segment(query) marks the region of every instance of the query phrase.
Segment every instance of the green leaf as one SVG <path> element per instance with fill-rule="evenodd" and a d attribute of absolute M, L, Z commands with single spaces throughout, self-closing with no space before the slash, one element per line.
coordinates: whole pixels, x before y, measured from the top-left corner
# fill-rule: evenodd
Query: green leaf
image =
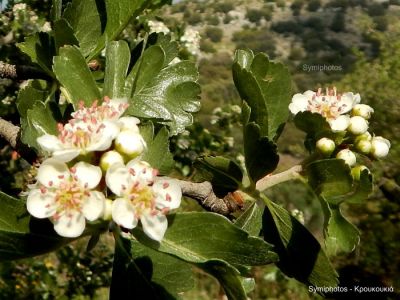
<path fill-rule="evenodd" d="M 65 45 L 79 45 L 79 43 L 77 39 L 74 34 L 73 30 L 66 20 L 64 19 L 60 19 L 54 23 L 53 28 L 54 26 L 53 33 L 54 33 L 55 45 L 57 51 L 57 53 L 59 48 Z"/>
<path fill-rule="evenodd" d="M 147 43 L 149 45 L 157 45 L 159 46 L 163 49 L 165 56 L 163 67 L 165 67 L 176 57 L 177 57 L 179 53 L 178 44 L 176 41 L 171 41 L 171 35 L 166 35 L 162 33 L 152 33 L 149 37 Z"/>
<path fill-rule="evenodd" d="M 326 248 L 329 255 L 336 255 L 342 252 L 348 253 L 353 251 L 360 241 L 359 230 L 345 218 L 342 214 L 339 206 L 331 206 L 322 198 L 321 200 L 324 212 L 325 218 L 325 229 L 324 231 Z"/>
<path fill-rule="evenodd" d="M 102 34 L 104 28 L 105 16 L 104 5 L 103 1 L 89 0 L 74 0 L 68 4 L 64 12 L 63 16 L 68 22 L 72 28 L 75 36 L 79 42 L 80 50 L 85 57 L 89 55 L 95 48 Z"/>
<path fill-rule="evenodd" d="M 36 101 L 32 107 L 26 111 L 26 118 L 21 118 L 21 130 L 22 128 L 21 141 L 26 144 L 35 149 L 41 154 L 41 149 L 37 142 L 37 138 L 45 134 L 57 135 L 57 122 L 55 116 L 55 111 L 53 111 L 59 107 L 55 106 L 51 107 L 49 102 L 46 106 L 42 101 Z"/>
<path fill-rule="evenodd" d="M 235 268 L 223 261 L 214 260 L 203 264 L 198 265 L 202 270 L 214 276 L 218 280 L 220 284 L 223 288 L 225 293 L 229 300 L 244 300 L 248 299 L 246 295 L 246 291 L 243 285 L 242 277 L 240 276 L 240 272 Z"/>
<path fill-rule="evenodd" d="M 53 229 L 53 225 L 47 220 L 31 219 L 27 211 L 25 202 L 0 192 L 0 204 L 1 208 L 0 213 L 0 261 L 12 260 L 29 257 L 45 253 L 50 252 L 72 241 L 72 239 L 68 239 L 57 236 Z"/>
<path fill-rule="evenodd" d="M 139 59 L 140 67 L 134 67 L 132 72 L 137 72 L 136 77 L 136 87 L 131 83 L 132 88 L 134 92 L 130 100 L 131 102 L 129 107 L 127 113 L 138 117 L 160 119 L 171 128 L 169 133 L 173 135 L 183 131 L 185 127 L 190 125 L 193 121 L 192 113 L 198 111 L 200 107 L 199 97 L 200 87 L 196 82 L 198 78 L 198 72 L 193 62 L 183 61 L 163 68 L 165 57 L 164 51 L 158 46 L 152 46 L 145 51 L 142 60 Z M 128 79 L 133 77 L 129 74 Z M 130 90 L 128 85 L 127 90 Z"/>
<path fill-rule="evenodd" d="M 277 265 L 285 274 L 296 279 L 304 284 L 316 286 L 335 287 L 338 283 L 337 274 L 333 268 L 329 260 L 319 243 L 309 231 L 286 210 L 265 197 L 265 201 L 266 205 L 263 216 L 263 229 L 264 239 L 275 246 L 274 249 L 279 255 L 279 261 Z"/>
<path fill-rule="evenodd" d="M 208 181 L 212 184 L 214 192 L 220 197 L 224 197 L 230 192 L 236 191 L 241 184 L 243 176 L 242 172 L 239 166 L 233 161 L 227 158 L 220 156 L 207 156 L 198 158 L 195 162 L 194 166 L 197 171 L 194 180 L 199 181 Z"/>
<path fill-rule="evenodd" d="M 241 265 L 264 265 L 276 261 L 276 255 L 270 249 L 270 245 L 258 238 L 249 236 L 246 232 L 233 225 L 228 219 L 220 215 L 212 213 L 196 212 L 191 212 L 187 213 L 178 213 L 168 216 L 168 221 L 169 227 L 161 243 L 156 242 L 147 237 L 140 228 L 132 230 L 135 237 L 143 244 L 159 251 L 171 254 L 185 261 L 195 263 L 204 263 L 211 260 L 222 260 L 234 266 Z"/>
<path fill-rule="evenodd" d="M 245 163 L 249 176 L 254 183 L 261 178 L 275 170 L 278 164 L 279 160 L 279 156 L 277 153 L 277 148 L 275 144 L 266 137 L 261 136 L 260 127 L 253 122 L 248 124 L 244 128 L 244 145 Z"/>
<path fill-rule="evenodd" d="M 52 0 L 51 12 L 50 13 L 52 21 L 54 22 L 58 21 L 61 17 L 62 13 L 62 0 Z"/>
<path fill-rule="evenodd" d="M 52 63 L 52 59 L 55 54 L 55 50 L 54 41 L 47 32 L 40 32 L 33 35 L 26 37 L 24 42 L 17 44 L 17 46 L 21 51 L 29 56 L 32 62 L 37 64 L 47 73 L 51 76 L 54 76 L 51 70 Z"/>
<path fill-rule="evenodd" d="M 252 236 L 259 236 L 262 226 L 262 219 L 263 211 L 261 207 L 255 202 L 254 202 L 235 220 L 235 225 L 247 232 Z"/>
<path fill-rule="evenodd" d="M 26 118 L 28 110 L 32 108 L 37 101 L 45 102 L 46 99 L 48 94 L 48 91 L 42 89 L 37 81 L 30 81 L 27 86 L 19 90 L 19 91 L 17 99 L 17 108 L 21 118 Z"/>
<path fill-rule="evenodd" d="M 161 175 L 167 175 L 171 171 L 174 166 L 174 162 L 172 154 L 169 148 L 169 135 L 168 131 L 166 127 L 162 127 L 154 138 L 154 127 L 152 123 L 147 127 L 147 132 L 143 132 L 141 126 L 141 133 L 147 144 L 147 148 L 142 156 L 141 160 L 148 162 L 152 167 L 158 169 Z"/>
<path fill-rule="evenodd" d="M 305 112 L 300 112 L 296 114 L 294 118 L 294 122 L 297 128 L 307 133 L 316 135 L 316 133 L 324 131 L 331 131 L 329 123 L 326 120 L 321 114 L 317 113 L 312 113 L 309 111 L 303 111 Z"/>
<path fill-rule="evenodd" d="M 107 96 L 111 98 L 121 98 L 126 96 L 125 89 L 125 80 L 127 75 L 130 59 L 130 50 L 127 42 L 123 41 L 115 41 L 107 44 L 106 53 L 106 64 L 104 82 L 103 92 L 103 96 Z"/>
<path fill-rule="evenodd" d="M 342 196 L 350 192 L 351 192 L 353 179 L 351 175 L 349 166 L 341 159 L 326 159 L 322 160 L 319 160 L 307 165 L 306 170 L 309 185 L 313 188 L 316 194 L 320 195 L 331 204 L 338 204 L 344 200 Z"/>
<path fill-rule="evenodd" d="M 83 56 L 77 48 L 73 46 L 65 46 L 59 49 L 59 56 L 54 57 L 54 62 L 53 69 L 59 81 L 63 86 L 65 90 L 67 99 L 76 107 L 81 100 L 85 103 L 86 106 L 90 106 L 94 100 L 100 99 L 100 92 L 90 71 Z"/>
<path fill-rule="evenodd" d="M 276 140 L 281 132 L 289 114 L 288 106 L 291 100 L 291 81 L 289 71 L 283 64 L 275 62 L 269 60 L 267 54 L 261 53 L 254 56 L 250 50 L 238 50 L 235 54 L 235 60 L 233 66 L 233 78 L 237 89 L 242 99 L 247 102 L 251 109 L 250 122 L 255 122 L 260 128 L 260 135 L 269 137 L 270 140 Z"/>
<path fill-rule="evenodd" d="M 88 60 L 92 59 L 94 57 L 103 49 L 107 42 L 114 40 L 122 31 L 126 26 L 131 18 L 132 20 L 137 16 L 146 8 L 150 7 L 153 1 L 143 0 L 121 0 L 117 1 L 113 0 L 104 0 L 105 6 L 106 16 L 101 16 L 101 25 L 102 29 L 104 28 L 103 33 L 93 45 L 95 45 L 95 49 L 91 51 Z M 98 12 L 103 13 L 104 12 L 103 1 L 101 7 L 98 7 Z M 82 29 L 85 29 L 84 25 L 82 25 Z M 103 26 L 106 19 L 105 27 Z M 100 3 L 96 0 L 96 4 Z M 164 1 L 156 1 L 159 3 Z"/>
<path fill-rule="evenodd" d="M 119 295 L 123 294 L 141 298 L 145 295 L 147 299 L 175 299 L 179 293 L 184 292 L 191 289 L 194 284 L 192 271 L 190 265 L 178 259 L 166 254 L 151 249 L 133 240 L 128 240 L 117 236 L 115 245 L 116 247 L 113 268 L 112 280 L 110 294 L 110 299 L 119 299 Z"/>

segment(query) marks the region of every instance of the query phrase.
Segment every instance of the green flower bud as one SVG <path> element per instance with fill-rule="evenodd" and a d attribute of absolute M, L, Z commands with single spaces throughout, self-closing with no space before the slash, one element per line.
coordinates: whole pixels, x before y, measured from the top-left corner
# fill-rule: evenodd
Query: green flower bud
<path fill-rule="evenodd" d="M 359 116 L 365 119 L 369 119 L 374 111 L 374 110 L 371 106 L 364 104 L 357 104 L 353 107 L 352 112 L 353 116 Z"/>
<path fill-rule="evenodd" d="M 119 153 L 116 151 L 108 151 L 101 156 L 100 162 L 100 166 L 103 171 L 106 172 L 110 166 L 116 163 L 124 163 L 124 160 L 120 153 Z"/>
<path fill-rule="evenodd" d="M 363 165 L 359 165 L 354 167 L 351 169 L 351 174 L 354 180 L 360 181 L 358 180 L 360 180 L 360 176 L 362 172 L 362 171 L 367 170 L 369 171 L 367 167 Z"/>
<path fill-rule="evenodd" d="M 109 199 L 106 199 L 105 202 L 104 210 L 102 218 L 105 220 L 111 220 L 112 218 L 112 205 L 113 201 Z"/>
<path fill-rule="evenodd" d="M 382 158 L 387 156 L 388 155 L 391 144 L 390 144 L 389 140 L 386 139 L 380 136 L 378 136 L 373 138 L 371 143 L 372 145 L 371 153 L 374 158 Z"/>
<path fill-rule="evenodd" d="M 130 130 L 124 130 L 120 132 L 115 140 L 115 149 L 122 154 L 126 155 L 131 158 L 135 158 L 136 157 L 142 153 L 146 146 L 145 142 L 140 134 L 134 131 Z"/>
<path fill-rule="evenodd" d="M 335 147 L 335 143 L 333 140 L 324 137 L 324 138 L 319 139 L 316 144 L 317 149 L 323 154 L 326 156 L 329 156 L 334 150 L 336 146 Z"/>
<path fill-rule="evenodd" d="M 350 167 L 355 165 L 356 163 L 356 157 L 354 153 L 350 150 L 348 149 L 344 149 L 337 153 L 336 158 L 344 160 L 346 164 L 348 164 Z"/>
<path fill-rule="evenodd" d="M 357 135 L 364 134 L 368 129 L 368 122 L 363 118 L 359 116 L 355 116 L 350 118 L 350 123 L 347 129 L 350 132 L 355 135 Z"/>
<path fill-rule="evenodd" d="M 363 139 L 361 139 L 355 143 L 355 149 L 364 154 L 369 154 L 372 148 L 372 144 L 369 140 Z"/>

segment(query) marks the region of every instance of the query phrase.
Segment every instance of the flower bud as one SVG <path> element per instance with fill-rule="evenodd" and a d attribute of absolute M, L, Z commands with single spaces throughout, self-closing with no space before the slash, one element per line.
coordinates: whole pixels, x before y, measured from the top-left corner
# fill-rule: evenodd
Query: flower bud
<path fill-rule="evenodd" d="M 116 151 L 108 151 L 101 156 L 100 162 L 100 166 L 101 168 L 104 172 L 107 171 L 110 166 L 116 163 L 124 163 L 123 157 Z"/>
<path fill-rule="evenodd" d="M 145 142 L 140 134 L 134 131 L 130 130 L 125 130 L 120 132 L 115 140 L 115 149 L 122 154 L 124 154 L 132 158 L 136 157 L 142 153 L 146 146 Z"/>
<path fill-rule="evenodd" d="M 111 220 L 112 218 L 112 205 L 113 201 L 109 199 L 106 199 L 105 202 L 104 210 L 102 218 L 105 220 Z"/>
<path fill-rule="evenodd" d="M 361 174 L 364 170 L 368 170 L 368 172 L 369 172 L 368 168 L 366 166 L 362 165 L 360 165 L 353 167 L 351 170 L 351 174 L 353 178 L 353 179 L 358 181 L 360 180 L 360 176 Z"/>
<path fill-rule="evenodd" d="M 353 116 L 359 116 L 365 119 L 369 119 L 374 111 L 374 110 L 371 106 L 364 104 L 356 104 L 353 108 L 352 112 Z"/>
<path fill-rule="evenodd" d="M 369 154 L 371 150 L 372 146 L 372 144 L 369 140 L 364 139 L 358 140 L 355 144 L 355 149 L 364 154 Z"/>
<path fill-rule="evenodd" d="M 350 118 L 350 123 L 347 129 L 350 132 L 355 135 L 359 135 L 364 133 L 367 132 L 368 128 L 368 122 L 363 118 L 359 116 L 355 116 Z"/>
<path fill-rule="evenodd" d="M 335 147 L 335 143 L 333 140 L 324 137 L 324 138 L 319 139 L 316 144 L 317 149 L 323 154 L 326 156 L 328 156 L 334 151 Z"/>
<path fill-rule="evenodd" d="M 372 140 L 372 136 L 368 131 L 364 133 L 360 135 L 359 135 L 355 138 L 355 142 L 357 142 L 363 140 L 371 141 Z"/>
<path fill-rule="evenodd" d="M 374 158 L 382 158 L 388 155 L 389 150 L 391 145 L 389 141 L 389 140 L 386 139 L 380 136 L 378 136 L 373 138 L 371 143 L 372 145 L 371 153 Z"/>
<path fill-rule="evenodd" d="M 350 150 L 348 149 L 344 149 L 337 153 L 336 158 L 344 160 L 346 164 L 348 164 L 350 167 L 356 164 L 356 157 L 354 153 Z"/>

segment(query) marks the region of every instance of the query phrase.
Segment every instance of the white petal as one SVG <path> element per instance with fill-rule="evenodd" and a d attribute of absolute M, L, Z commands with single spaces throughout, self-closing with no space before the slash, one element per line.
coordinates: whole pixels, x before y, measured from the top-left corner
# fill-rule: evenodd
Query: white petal
<path fill-rule="evenodd" d="M 37 140 L 38 143 L 44 151 L 53 152 L 58 150 L 62 150 L 64 148 L 62 143 L 61 142 L 56 136 L 52 135 L 45 134 L 45 135 L 39 137 Z"/>
<path fill-rule="evenodd" d="M 109 99 L 111 100 L 107 103 L 117 111 L 121 113 L 115 117 L 120 117 L 125 110 L 126 109 L 122 109 L 121 111 L 121 106 L 126 106 L 128 102 L 128 99 L 126 98 L 116 98 L 112 99 Z"/>
<path fill-rule="evenodd" d="M 126 167 L 127 167 L 129 171 L 131 168 L 132 179 L 140 182 L 147 185 L 153 183 L 155 178 L 154 174 L 154 170 L 147 162 L 143 161 L 139 161 L 138 159 L 135 159 L 128 162 Z"/>
<path fill-rule="evenodd" d="M 73 148 L 69 149 L 68 149 L 56 151 L 53 153 L 52 157 L 60 161 L 64 162 L 68 162 L 79 156 L 80 152 L 80 149 L 76 149 Z"/>
<path fill-rule="evenodd" d="M 307 98 L 311 100 L 316 93 L 314 91 L 308 90 L 304 92 L 303 95 L 307 97 Z"/>
<path fill-rule="evenodd" d="M 88 163 L 84 162 L 81 161 L 74 165 L 76 172 L 73 174 L 77 176 L 78 183 L 79 182 L 80 183 L 82 187 L 87 187 L 85 188 L 91 189 L 95 188 L 99 183 L 101 179 L 102 175 L 102 171 L 101 171 L 100 167 L 95 166 Z"/>
<path fill-rule="evenodd" d="M 342 108 L 341 113 L 343 114 L 349 112 L 353 107 L 356 103 L 356 99 L 354 99 L 354 97 L 353 93 L 349 92 L 342 95 L 340 100 L 338 104 L 338 106 L 341 106 Z"/>
<path fill-rule="evenodd" d="M 140 218 L 143 227 L 143 231 L 151 238 L 154 240 L 158 241 L 162 240 L 167 229 L 168 225 L 167 219 L 165 215 L 159 212 L 156 214 L 152 214 L 149 210 L 149 213 L 141 215 L 141 220 Z"/>
<path fill-rule="evenodd" d="M 72 238 L 80 236 L 83 232 L 85 228 L 85 218 L 82 213 L 75 211 L 70 211 L 72 212 L 67 212 L 61 215 L 58 220 L 53 220 L 54 224 L 54 229 L 60 236 Z"/>
<path fill-rule="evenodd" d="M 342 115 L 337 118 L 329 121 L 331 128 L 334 131 L 342 131 L 346 130 L 349 125 L 350 121 L 350 117 L 346 115 Z"/>
<path fill-rule="evenodd" d="M 302 94 L 295 94 L 292 99 L 292 103 L 289 104 L 289 110 L 294 114 L 296 114 L 301 111 L 301 112 L 307 110 L 308 102 L 308 101 L 307 97 Z"/>
<path fill-rule="evenodd" d="M 164 208 L 174 209 L 180 206 L 182 196 L 182 192 L 181 188 L 176 180 L 165 177 L 163 177 L 157 179 L 153 186 L 153 190 L 156 194 L 156 206 L 161 209 Z"/>
<path fill-rule="evenodd" d="M 30 191 L 27 199 L 27 209 L 30 214 L 37 218 L 47 218 L 51 216 L 55 213 L 56 206 L 55 205 L 55 194 L 51 192 L 47 191 L 48 192 L 42 193 L 39 189 L 35 189 Z"/>
<path fill-rule="evenodd" d="M 113 139 L 117 136 L 119 132 L 119 127 L 113 122 L 109 121 L 105 121 L 101 123 L 105 125 L 104 129 L 103 127 L 91 144 L 87 147 L 86 151 L 103 151 L 107 150 L 111 146 Z"/>
<path fill-rule="evenodd" d="M 122 196 L 125 190 L 130 188 L 132 184 L 132 177 L 130 173 L 129 174 L 129 169 L 122 164 L 117 163 L 113 165 L 107 170 L 106 177 L 106 184 L 111 191 L 118 196 Z"/>
<path fill-rule="evenodd" d="M 82 208 L 82 212 L 87 220 L 92 221 L 96 220 L 97 219 L 102 216 L 105 208 L 105 197 L 103 193 L 96 191 L 90 191 L 90 196 L 86 198 L 84 203 L 83 204 Z"/>
<path fill-rule="evenodd" d="M 64 181 L 64 179 L 69 177 L 70 173 L 66 164 L 65 163 L 52 158 L 51 158 L 44 161 L 40 166 L 38 170 L 37 176 L 37 180 L 43 185 L 47 187 L 58 187 L 61 181 Z"/>
<path fill-rule="evenodd" d="M 123 198 L 119 198 L 113 201 L 112 212 L 112 217 L 115 222 L 119 225 L 123 227 L 128 229 L 132 229 L 137 226 L 138 221 L 136 217 L 135 216 L 135 210 L 132 204 L 127 200 Z"/>

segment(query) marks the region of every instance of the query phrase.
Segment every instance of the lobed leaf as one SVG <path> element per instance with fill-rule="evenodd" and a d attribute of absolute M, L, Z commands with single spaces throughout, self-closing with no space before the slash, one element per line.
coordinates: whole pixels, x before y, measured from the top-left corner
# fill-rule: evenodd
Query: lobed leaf
<path fill-rule="evenodd" d="M 254 236 L 259 236 L 262 228 L 262 219 L 263 211 L 262 209 L 257 202 L 253 202 L 240 216 L 236 219 L 234 224 L 243 230 L 249 233 L 249 235 Z"/>

